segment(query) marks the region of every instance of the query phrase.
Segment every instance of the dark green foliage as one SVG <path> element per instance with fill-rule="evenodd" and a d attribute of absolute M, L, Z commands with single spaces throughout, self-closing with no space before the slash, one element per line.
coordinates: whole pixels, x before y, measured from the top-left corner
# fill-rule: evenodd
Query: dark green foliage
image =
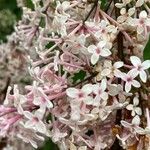
<path fill-rule="evenodd" d="M 12 33 L 13 31 L 13 29 L 14 23 L 18 21 L 21 17 L 22 13 L 21 9 L 17 7 L 17 5 L 16 0 L 0 0 L 0 20 L 1 18 L 0 25 L 0 40 L 6 41 L 6 36 Z"/>
<path fill-rule="evenodd" d="M 24 2 L 25 6 L 33 10 L 34 8 L 34 4 L 33 6 L 32 0 L 24 0 Z"/>
<path fill-rule="evenodd" d="M 146 60 L 150 59 L 150 36 L 149 39 L 145 47 L 144 52 L 144 60 Z"/>
<path fill-rule="evenodd" d="M 107 0 L 99 0 L 101 3 L 101 8 L 104 9 L 105 9 L 107 2 Z"/>
<path fill-rule="evenodd" d="M 75 73 L 72 79 L 73 79 L 73 84 L 79 81 L 85 80 L 84 79 L 86 75 L 86 72 L 81 70 L 77 73 Z"/>
<path fill-rule="evenodd" d="M 44 145 L 40 148 L 37 150 L 59 150 L 57 146 L 50 140 L 52 139 L 49 139 L 45 141 Z"/>

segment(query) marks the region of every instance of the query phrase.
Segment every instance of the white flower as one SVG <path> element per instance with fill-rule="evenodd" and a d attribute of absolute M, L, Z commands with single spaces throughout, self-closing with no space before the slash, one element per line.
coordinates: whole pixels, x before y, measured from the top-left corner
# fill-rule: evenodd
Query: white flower
<path fill-rule="evenodd" d="M 109 56 L 110 54 L 111 56 L 111 51 L 107 48 L 106 47 L 106 41 L 101 41 L 96 45 L 98 46 L 92 45 L 91 44 L 88 48 L 88 52 L 92 53 L 91 60 L 91 62 L 93 65 L 97 63 L 98 61 L 100 56 L 105 57 Z"/>
<path fill-rule="evenodd" d="M 126 129 L 127 127 L 131 132 L 132 133 L 136 135 L 136 133 L 140 134 L 144 134 L 145 132 L 145 130 L 143 128 L 139 127 L 140 121 L 140 119 L 138 115 L 136 115 L 133 119 L 131 123 L 125 122 L 127 121 L 121 120 L 122 127 L 123 125 Z"/>
<path fill-rule="evenodd" d="M 138 97 L 134 97 L 133 102 L 133 104 L 131 104 L 127 105 L 126 109 L 132 111 L 131 115 L 134 116 L 137 114 L 138 115 L 142 115 L 142 111 L 140 107 L 137 107 L 139 103 L 139 101 Z"/>
<path fill-rule="evenodd" d="M 78 35 L 75 36 L 75 35 L 70 36 L 68 40 L 67 38 L 62 46 L 62 49 L 65 51 L 70 51 L 74 54 L 79 54 L 80 52 L 83 53 L 87 54 L 87 50 L 85 46 L 86 40 L 86 39 L 88 36 L 89 35 L 81 34 L 80 35 L 76 36 Z"/>
<path fill-rule="evenodd" d="M 93 114 L 98 114 L 99 118 L 103 121 L 105 120 L 112 111 L 110 107 L 111 106 L 107 106 L 107 101 L 105 100 L 101 100 L 99 106 L 100 107 L 96 107 L 90 112 Z"/>
<path fill-rule="evenodd" d="M 90 96 L 89 95 L 92 91 L 93 86 L 91 84 L 87 84 L 83 86 L 82 89 L 70 88 L 67 89 L 66 92 L 69 97 L 74 99 L 80 102 L 82 101 L 86 104 L 89 105 L 93 103 L 93 98 Z"/>
<path fill-rule="evenodd" d="M 41 87 L 38 87 L 38 85 L 36 81 L 34 81 L 33 84 L 34 85 L 30 87 L 29 85 L 28 88 L 32 91 L 33 95 L 33 104 L 38 105 L 36 106 L 40 106 L 40 108 L 44 111 L 45 111 L 47 107 L 49 109 L 53 107 L 53 105 L 51 101 L 49 99 L 47 95 L 46 95 Z"/>
<path fill-rule="evenodd" d="M 121 68 L 123 66 L 123 62 L 120 61 L 116 62 L 112 65 L 112 62 L 110 60 L 106 60 L 104 63 L 104 68 L 101 72 L 102 77 L 103 76 L 106 76 L 110 78 L 113 78 L 114 76 L 118 77 L 118 73 L 119 74 L 122 72 L 118 69 Z"/>
<path fill-rule="evenodd" d="M 101 99 L 106 101 L 107 102 L 106 100 L 108 99 L 108 94 L 109 93 L 105 92 L 107 86 L 107 82 L 106 79 L 103 79 L 100 84 L 96 83 L 98 84 L 93 85 L 93 93 L 96 94 L 96 95 L 93 101 L 93 105 L 95 106 L 99 106 L 100 105 L 100 101 Z"/>
<path fill-rule="evenodd" d="M 117 19 L 118 22 L 121 23 L 126 22 L 124 21 L 129 22 L 130 22 L 131 19 L 132 21 L 132 17 L 131 17 L 135 12 L 135 8 L 136 7 L 130 8 L 127 13 L 126 8 L 122 8 L 120 11 L 120 15 L 121 14 Z"/>
<path fill-rule="evenodd" d="M 138 34 L 142 34 L 145 30 L 148 30 L 145 28 L 150 27 L 150 19 L 149 19 L 146 11 L 141 11 L 139 15 L 139 19 L 134 19 L 133 21 L 133 25 L 136 26 L 137 26 L 137 32 Z"/>
<path fill-rule="evenodd" d="M 35 148 L 37 149 L 38 147 L 38 141 L 44 141 L 44 137 L 43 137 L 40 135 L 36 134 L 36 132 L 35 131 L 30 129 L 24 128 L 24 126 L 19 126 L 19 128 L 21 132 L 18 132 L 16 136 L 24 141 L 24 142 L 29 143 Z"/>
<path fill-rule="evenodd" d="M 123 90 L 123 86 L 119 84 L 109 84 L 107 88 L 108 90 L 108 94 L 112 96 L 114 96 L 118 95 L 119 102 L 125 102 L 127 96 L 132 96 L 132 93 L 127 93 Z"/>
<path fill-rule="evenodd" d="M 131 90 L 131 86 L 133 86 L 139 88 L 140 87 L 140 83 L 134 79 L 136 76 L 136 74 L 130 71 L 126 74 L 124 72 L 121 76 L 122 80 L 124 80 L 126 82 L 125 85 L 125 90 L 127 93 Z"/>
<path fill-rule="evenodd" d="M 139 58 L 135 56 L 131 56 L 130 58 L 132 65 L 133 63 L 134 68 L 132 69 L 132 73 L 136 75 L 134 76 L 137 76 L 139 74 L 142 81 L 145 82 L 146 82 L 147 78 L 147 75 L 145 71 L 143 71 L 149 68 L 150 68 L 150 60 L 147 60 L 142 63 L 140 59 L 141 58 Z"/>
<path fill-rule="evenodd" d="M 110 34 L 116 34 L 117 33 L 117 29 L 114 25 L 110 25 L 108 21 L 103 20 L 99 23 L 98 27 L 99 26 L 98 32 L 97 30 L 94 34 L 96 38 L 108 41 L 110 41 Z"/>
<path fill-rule="evenodd" d="M 30 119 L 26 121 L 24 126 L 27 128 L 33 129 L 41 133 L 46 134 L 47 131 L 46 126 L 43 122 L 42 120 L 43 116 L 43 112 L 42 112 L 38 110 L 34 113 L 34 115 L 28 111 L 24 111 L 24 114 L 27 119 Z"/>

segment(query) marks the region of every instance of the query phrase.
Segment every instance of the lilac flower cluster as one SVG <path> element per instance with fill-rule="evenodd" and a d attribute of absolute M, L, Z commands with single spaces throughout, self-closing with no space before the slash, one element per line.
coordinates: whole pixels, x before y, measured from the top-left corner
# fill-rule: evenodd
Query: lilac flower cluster
<path fill-rule="evenodd" d="M 28 52 L 27 61 L 30 63 L 28 69 L 33 81 L 32 85 L 28 85 L 24 87 L 24 92 L 20 92 L 18 86 L 8 87 L 5 99 L 3 105 L 0 105 L 0 135 L 3 137 L 16 136 L 25 142 L 30 143 L 33 147 L 38 148 L 38 141 L 43 141 L 46 136 L 51 138 L 53 142 L 57 144 L 61 150 L 91 150 L 110 149 L 118 140 L 118 145 L 125 149 L 135 148 L 141 150 L 150 148 L 150 120 L 149 111 L 150 105 L 148 101 L 150 88 L 150 79 L 148 71 L 150 67 L 150 60 L 143 60 L 143 50 L 149 38 L 150 26 L 150 9 L 148 0 L 124 0 L 120 3 L 116 1 L 108 1 L 108 9 L 103 11 L 100 1 L 80 0 L 61 1 L 49 0 L 33 0 L 34 10 L 24 7 L 22 19 L 15 27 L 15 37 L 19 45 Z M 84 71 L 85 75 L 84 79 L 74 80 L 74 75 L 80 71 Z M 34 56 L 31 51 L 35 52 Z"/>

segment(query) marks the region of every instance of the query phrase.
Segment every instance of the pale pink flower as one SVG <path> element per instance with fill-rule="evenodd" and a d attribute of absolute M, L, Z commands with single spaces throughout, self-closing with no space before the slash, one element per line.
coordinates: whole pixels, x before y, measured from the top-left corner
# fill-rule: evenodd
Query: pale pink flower
<path fill-rule="evenodd" d="M 148 15 L 146 11 L 141 11 L 139 15 L 139 19 L 134 19 L 133 21 L 133 25 L 136 26 L 137 26 L 137 32 L 138 34 L 142 34 L 143 32 L 147 32 L 147 27 L 150 27 L 150 18 L 148 18 Z"/>
<path fill-rule="evenodd" d="M 40 141 L 44 141 L 44 137 L 41 136 L 37 134 L 36 133 L 34 130 L 25 128 L 23 126 L 19 126 L 20 132 L 17 133 L 17 137 L 21 139 L 26 143 L 30 143 L 34 148 L 38 148 L 38 142 Z"/>
<path fill-rule="evenodd" d="M 122 80 L 126 81 L 125 82 L 125 90 L 127 93 L 131 90 L 131 86 L 133 86 L 137 88 L 139 88 L 141 86 L 139 82 L 134 79 L 136 76 L 137 75 L 132 72 L 130 70 L 127 74 L 123 73 L 121 76 Z"/>
<path fill-rule="evenodd" d="M 133 123 L 130 123 L 126 121 L 121 120 L 122 127 L 123 125 L 126 129 L 127 127 L 133 135 L 136 135 L 137 133 L 142 135 L 145 134 L 145 130 L 143 128 L 139 127 L 140 121 L 139 116 L 135 116 L 134 119 L 135 120 L 131 122 Z"/>
<path fill-rule="evenodd" d="M 140 77 L 143 82 L 146 82 L 147 78 L 147 75 L 145 71 L 146 69 L 150 68 L 150 60 L 147 60 L 142 63 L 140 59 L 141 58 L 139 58 L 135 56 L 131 56 L 130 58 L 131 62 L 132 63 L 134 67 L 131 71 L 134 75 L 135 74 L 136 77 L 139 73 L 139 75 Z"/>
<path fill-rule="evenodd" d="M 28 119 L 30 119 L 26 121 L 24 125 L 25 127 L 30 129 L 34 129 L 34 130 L 44 134 L 46 134 L 47 131 L 46 126 L 43 122 L 42 119 L 44 114 L 42 113 L 44 112 L 42 112 L 38 110 L 33 114 L 32 113 L 28 111 L 24 111 L 24 116 Z"/>
<path fill-rule="evenodd" d="M 106 92 L 105 91 L 107 87 L 107 83 L 106 79 L 103 79 L 100 84 L 96 83 L 98 84 L 93 85 L 93 93 L 96 95 L 93 101 L 93 105 L 95 106 L 99 106 L 100 104 L 101 99 L 107 102 L 108 97 L 108 93 Z"/>
<path fill-rule="evenodd" d="M 93 86 L 91 84 L 87 84 L 85 85 L 80 89 L 72 88 L 68 88 L 66 91 L 67 95 L 71 98 L 76 100 L 80 102 L 82 101 L 86 104 L 88 105 L 92 104 L 93 98 L 90 96 L 88 95 L 91 94 Z"/>
<path fill-rule="evenodd" d="M 106 47 L 106 43 L 107 45 L 106 41 L 101 41 L 96 45 L 98 46 L 92 45 L 91 44 L 88 48 L 88 52 L 91 53 L 92 53 L 91 60 L 91 62 L 93 65 L 97 63 L 100 57 L 100 56 L 105 57 L 107 57 L 111 55 L 111 51 Z"/>

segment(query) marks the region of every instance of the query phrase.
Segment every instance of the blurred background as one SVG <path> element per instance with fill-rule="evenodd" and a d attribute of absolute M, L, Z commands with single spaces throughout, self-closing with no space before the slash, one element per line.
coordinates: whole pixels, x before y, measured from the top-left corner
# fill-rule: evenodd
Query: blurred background
<path fill-rule="evenodd" d="M 16 0 L 0 0 L 0 42 L 1 44 L 5 42 L 6 44 L 7 40 L 7 36 L 11 34 L 14 30 L 13 28 L 15 24 L 19 20 L 20 20 L 22 15 L 22 11 L 18 4 Z M 12 149 L 11 147 L 7 146 L 7 139 L 2 139 L 4 138 L 0 139 L 0 150 L 21 150 L 19 149 L 26 150 L 34 150 L 29 144 L 25 144 L 24 148 L 21 148 L 22 142 L 18 140 L 19 141 L 9 141 L 10 145 L 10 146 L 15 145 L 16 148 L 14 148 Z M 50 139 L 47 139 L 41 146 L 38 150 L 58 150 L 57 146 L 55 144 L 54 145 Z M 32 0 L 22 0 L 18 0 L 18 2 L 23 2 L 24 3 L 26 7 L 33 8 Z M 0 63 L 0 68 L 1 72 L 3 72 L 1 68 L 2 68 L 2 65 Z M 8 65 L 7 63 L 6 65 Z M 28 82 L 27 80 L 26 82 Z"/>

